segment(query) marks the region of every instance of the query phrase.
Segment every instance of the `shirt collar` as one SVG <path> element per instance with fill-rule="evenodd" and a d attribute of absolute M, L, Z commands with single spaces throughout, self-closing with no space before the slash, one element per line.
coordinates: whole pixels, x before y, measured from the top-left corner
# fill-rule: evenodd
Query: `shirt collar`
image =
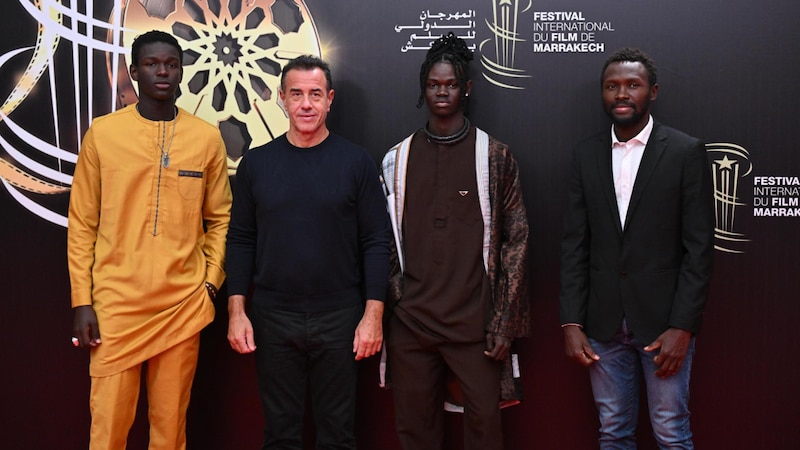
<path fill-rule="evenodd" d="M 652 115 L 649 115 L 648 123 L 646 125 L 639 133 L 627 142 L 637 141 L 643 145 L 647 144 L 653 128 L 654 122 Z M 614 131 L 614 128 L 612 124 L 611 130 L 612 146 L 620 145 L 624 145 L 624 142 L 619 141 Z"/>

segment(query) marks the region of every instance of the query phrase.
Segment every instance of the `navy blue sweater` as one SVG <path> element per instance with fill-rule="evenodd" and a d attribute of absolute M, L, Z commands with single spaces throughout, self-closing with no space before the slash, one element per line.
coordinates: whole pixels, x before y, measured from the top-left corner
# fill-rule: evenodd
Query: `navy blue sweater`
<path fill-rule="evenodd" d="M 247 152 L 241 161 L 233 185 L 234 196 L 227 242 L 226 268 L 229 294 L 247 295 L 252 281 L 253 301 L 266 303 L 269 307 L 285 311 L 316 312 L 345 308 L 368 299 L 383 300 L 386 292 L 391 229 L 384 195 L 379 183 L 377 166 L 365 149 L 331 133 L 321 144 L 310 148 L 293 147 L 284 134 L 265 145 Z"/>

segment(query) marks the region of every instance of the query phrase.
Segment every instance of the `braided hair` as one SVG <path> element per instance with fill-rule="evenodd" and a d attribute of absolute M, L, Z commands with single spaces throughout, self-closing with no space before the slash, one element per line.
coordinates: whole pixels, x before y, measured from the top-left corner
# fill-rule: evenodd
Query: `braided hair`
<path fill-rule="evenodd" d="M 466 114 L 468 108 L 467 83 L 469 80 L 469 61 L 473 60 L 473 55 L 467 46 L 464 40 L 449 32 L 436 40 L 432 44 L 421 67 L 419 76 L 421 92 L 418 101 L 417 107 L 420 108 L 425 102 L 425 94 L 428 75 L 433 65 L 440 62 L 452 64 L 460 89 L 461 103 Z"/>

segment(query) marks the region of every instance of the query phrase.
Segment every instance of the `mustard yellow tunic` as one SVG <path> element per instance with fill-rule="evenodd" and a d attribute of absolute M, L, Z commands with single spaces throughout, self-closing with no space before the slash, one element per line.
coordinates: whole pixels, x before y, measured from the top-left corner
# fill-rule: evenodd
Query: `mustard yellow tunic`
<path fill-rule="evenodd" d="M 96 119 L 84 137 L 74 175 L 68 218 L 68 257 L 71 286 L 72 306 L 92 305 L 97 314 L 102 343 L 91 351 L 90 374 L 94 377 L 110 376 L 138 364 L 194 335 L 214 319 L 214 306 L 205 289 L 205 280 L 219 287 L 224 279 L 224 255 L 231 200 L 225 149 L 219 129 L 180 108 L 174 122 L 147 121 L 131 106 Z M 162 145 L 169 150 L 169 168 L 162 166 Z"/>

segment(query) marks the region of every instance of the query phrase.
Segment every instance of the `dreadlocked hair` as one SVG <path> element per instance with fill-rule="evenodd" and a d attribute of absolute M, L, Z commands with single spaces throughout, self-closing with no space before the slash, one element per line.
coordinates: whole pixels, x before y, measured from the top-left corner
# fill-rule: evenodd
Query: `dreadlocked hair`
<path fill-rule="evenodd" d="M 418 100 L 417 108 L 420 108 L 425 102 L 425 95 L 427 80 L 430 71 L 434 64 L 441 62 L 452 64 L 460 88 L 461 102 L 466 113 L 468 104 L 467 87 L 469 63 L 473 58 L 473 54 L 467 46 L 464 40 L 450 32 L 442 36 L 433 42 L 421 67 L 419 77 L 421 91 Z"/>

